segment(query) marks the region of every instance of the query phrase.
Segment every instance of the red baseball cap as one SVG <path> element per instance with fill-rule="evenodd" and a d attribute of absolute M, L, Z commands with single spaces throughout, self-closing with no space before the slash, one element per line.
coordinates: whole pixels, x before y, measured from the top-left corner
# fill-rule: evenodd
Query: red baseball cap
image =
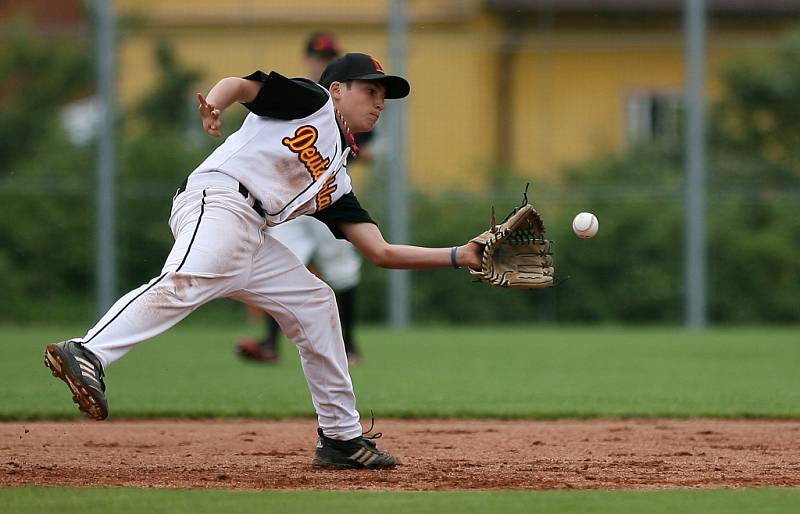
<path fill-rule="evenodd" d="M 314 32 L 309 38 L 306 44 L 306 55 L 313 56 L 325 59 L 333 58 L 337 57 L 342 53 L 338 42 L 336 38 L 333 34 L 325 32 Z"/>

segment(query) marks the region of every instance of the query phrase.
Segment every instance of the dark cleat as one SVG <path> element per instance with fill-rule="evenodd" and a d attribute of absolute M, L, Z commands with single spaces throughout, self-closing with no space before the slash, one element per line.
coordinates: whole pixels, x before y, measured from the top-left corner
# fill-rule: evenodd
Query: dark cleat
<path fill-rule="evenodd" d="M 314 467 L 346 469 L 385 469 L 392 468 L 397 464 L 396 460 L 391 454 L 378 450 L 374 441 L 368 437 L 360 436 L 347 441 L 334 440 L 323 435 L 322 429 L 318 429 L 319 438 L 316 448 L 313 463 Z"/>
<path fill-rule="evenodd" d="M 47 345 L 44 355 L 44 363 L 51 370 L 53 375 L 67 383 L 73 395 L 73 400 L 88 417 L 97 420 L 105 420 L 108 415 L 108 404 L 104 393 L 105 389 L 103 368 L 96 356 L 79 342 L 75 341 L 66 341 Z"/>
<path fill-rule="evenodd" d="M 276 348 L 275 344 L 261 344 L 254 340 L 245 340 L 238 343 L 236 347 L 236 353 L 247 360 L 270 363 L 277 363 L 281 358 L 275 348 Z"/>
<path fill-rule="evenodd" d="M 352 351 L 350 351 L 346 353 L 348 364 L 349 366 L 353 366 L 358 365 L 361 361 L 361 357 L 359 353 Z"/>

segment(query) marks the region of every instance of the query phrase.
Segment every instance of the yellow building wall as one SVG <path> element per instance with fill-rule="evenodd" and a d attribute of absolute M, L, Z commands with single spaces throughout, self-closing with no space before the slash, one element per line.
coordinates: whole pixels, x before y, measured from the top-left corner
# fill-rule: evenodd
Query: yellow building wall
<path fill-rule="evenodd" d="M 636 91 L 654 91 L 679 94 L 682 87 L 683 63 L 679 48 L 648 48 L 636 47 L 622 48 L 613 44 L 614 34 L 597 34 L 588 39 L 576 34 L 565 33 L 555 37 L 547 44 L 534 40 L 525 42 L 530 50 L 522 53 L 517 61 L 518 79 L 515 84 L 516 130 L 514 134 L 514 165 L 536 176 L 553 177 L 559 167 L 584 160 L 594 154 L 612 151 L 623 146 L 625 131 L 625 97 Z"/>
<path fill-rule="evenodd" d="M 414 34 L 409 45 L 409 76 L 412 83 L 412 96 L 409 100 L 409 154 L 413 177 L 418 186 L 463 186 L 474 187 L 481 184 L 494 151 L 494 110 L 493 55 L 481 46 L 487 36 L 481 28 L 459 27 L 425 34 Z"/>
<path fill-rule="evenodd" d="M 513 82 L 510 90 L 499 93 L 511 95 L 511 141 L 497 148 L 497 57 L 504 36 L 501 20 L 483 9 L 483 2 L 471 0 L 410 0 L 407 75 L 413 91 L 406 101 L 408 128 L 408 161 L 413 185 L 418 188 L 480 187 L 488 177 L 499 153 L 508 151 L 513 168 L 533 179 L 557 180 L 559 169 L 597 154 L 625 147 L 625 98 L 634 91 L 654 91 L 680 94 L 683 82 L 683 40 L 678 19 L 647 28 L 566 24 L 548 29 L 529 28 L 521 37 L 513 63 Z M 128 106 L 156 82 L 154 52 L 157 37 L 167 37 L 182 62 L 205 73 L 198 89 L 206 92 L 220 77 L 245 75 L 256 69 L 275 70 L 290 76 L 303 76 L 302 47 L 309 32 L 324 29 L 337 33 L 345 50 L 372 53 L 391 72 L 386 24 L 386 2 L 368 0 L 328 1 L 296 0 L 290 4 L 276 0 L 117 0 L 117 10 L 127 18 L 145 20 L 127 31 L 120 46 L 119 88 L 121 101 Z M 780 32 L 776 27 L 753 27 L 743 23 L 738 26 L 713 26 L 709 42 L 709 91 L 717 92 L 716 72 L 726 61 L 749 51 L 768 49 Z"/>

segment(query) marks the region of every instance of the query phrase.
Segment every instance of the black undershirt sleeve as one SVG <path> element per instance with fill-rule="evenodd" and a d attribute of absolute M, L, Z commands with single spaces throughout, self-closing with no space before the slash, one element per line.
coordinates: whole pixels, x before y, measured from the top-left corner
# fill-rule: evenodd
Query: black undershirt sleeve
<path fill-rule="evenodd" d="M 351 191 L 328 207 L 310 215 L 326 224 L 333 234 L 338 239 L 347 239 L 341 229 L 341 223 L 371 223 L 377 226 L 377 223 L 371 218 L 369 214 L 360 204 L 354 193 Z"/>
<path fill-rule="evenodd" d="M 262 86 L 254 101 L 242 104 L 253 113 L 262 116 L 285 120 L 289 120 L 303 118 L 312 114 L 324 106 L 328 99 L 328 95 L 316 84 L 310 80 L 302 78 L 289 79 L 274 71 L 267 74 L 259 70 L 242 78 L 263 83 Z"/>

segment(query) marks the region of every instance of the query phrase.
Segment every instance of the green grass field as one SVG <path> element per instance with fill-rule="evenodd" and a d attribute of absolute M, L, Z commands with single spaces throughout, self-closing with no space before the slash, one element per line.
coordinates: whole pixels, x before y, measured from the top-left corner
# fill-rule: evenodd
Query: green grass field
<path fill-rule="evenodd" d="M 524 328 L 454 327 L 416 328 L 405 332 L 365 327 L 359 333 L 365 359 L 352 373 L 362 413 L 372 409 L 377 417 L 460 417 L 535 418 L 618 416 L 643 417 L 800 417 L 800 328 L 749 328 L 688 332 L 681 329 L 551 328 L 538 331 Z M 250 416 L 255 417 L 314 416 L 296 350 L 291 343 L 283 342 L 284 360 L 277 366 L 242 362 L 231 350 L 237 338 L 258 329 L 251 327 L 233 329 L 186 326 L 142 344 L 107 370 L 108 396 L 113 417 L 187 416 L 192 417 Z M 79 333 L 74 329 L 3 328 L 0 332 L 5 357 L 0 363 L 6 393 L 0 407 L 0 419 L 70 418 L 79 416 L 64 385 L 50 376 L 40 359 L 44 345 Z"/>
<path fill-rule="evenodd" d="M 691 333 L 679 328 L 618 328 L 608 327 L 548 328 L 482 327 L 430 327 L 399 331 L 364 326 L 359 333 L 365 361 L 352 371 L 361 412 L 374 411 L 376 417 L 482 417 L 505 418 L 607 417 L 686 417 L 690 416 L 800 418 L 800 327 L 772 328 L 730 328 Z M 20 512 L 121 512 L 320 512 L 484 512 L 796 512 L 800 503 L 800 489 L 757 489 L 682 491 L 463 491 L 422 493 L 182 490 L 17 488 L 0 490 L 0 511 Z M 113 417 L 187 416 L 310 417 L 313 412 L 294 346 L 284 341 L 284 361 L 277 366 L 242 363 L 231 350 L 238 337 L 257 334 L 259 326 L 213 327 L 195 323 L 183 326 L 138 347 L 107 370 L 108 395 Z M 81 333 L 74 328 L 2 327 L 0 333 L 5 358 L 0 361 L 4 392 L 0 415 L 5 420 L 79 418 L 66 387 L 41 364 L 43 345 Z"/>
<path fill-rule="evenodd" d="M 288 491 L 150 490 L 113 488 L 79 489 L 47 488 L 21 488 L 17 489 L 0 489 L 0 504 L 4 505 L 3 511 L 17 514 L 55 512 L 66 514 L 82 514 L 97 512 L 112 514 L 235 513 L 239 514 L 272 512 L 283 514 L 302 513 L 351 514 L 357 513 L 462 514 L 495 512 L 504 514 L 529 513 L 568 513 L 589 512 L 599 514 L 638 513 L 697 513 L 708 514 L 796 512 L 800 499 L 800 489 L 772 489 L 663 491 L 487 491 L 443 492 L 356 492 Z"/>

